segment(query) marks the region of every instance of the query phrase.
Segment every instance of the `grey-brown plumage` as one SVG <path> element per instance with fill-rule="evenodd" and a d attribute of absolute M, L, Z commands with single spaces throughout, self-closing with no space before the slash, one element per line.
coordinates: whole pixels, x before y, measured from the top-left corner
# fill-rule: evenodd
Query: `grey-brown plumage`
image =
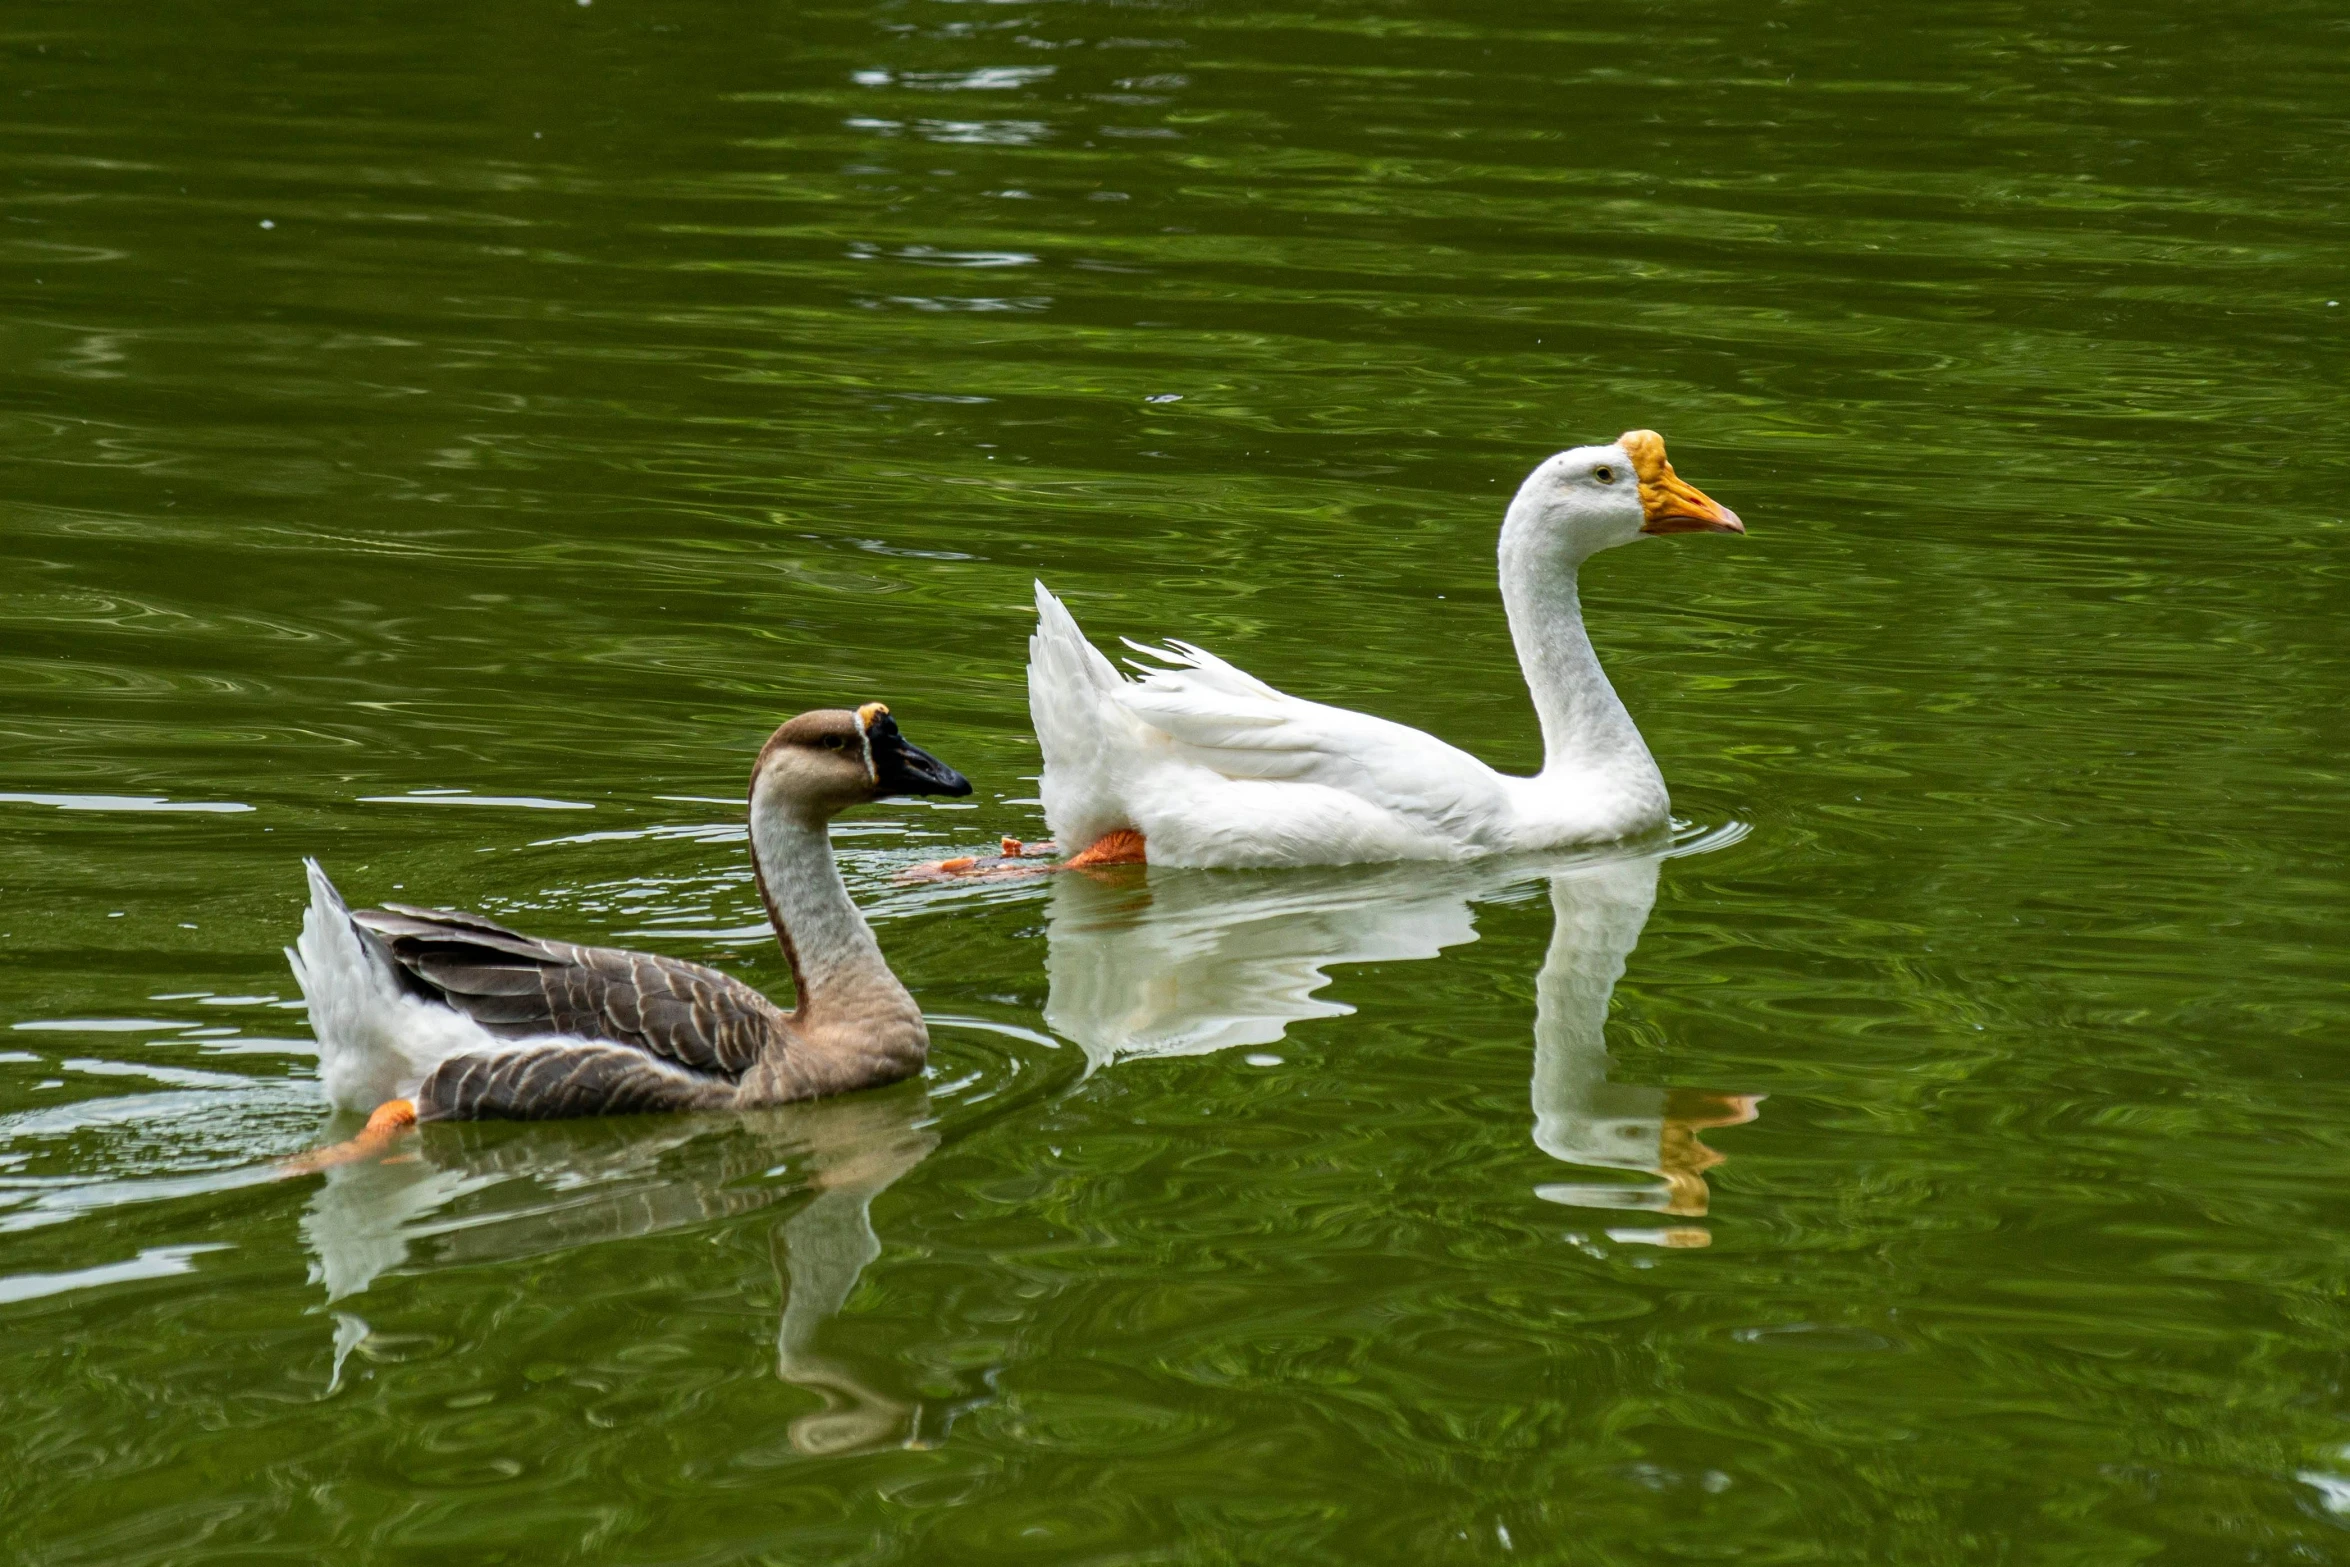
<path fill-rule="evenodd" d="M 565 1041 L 493 1055 L 461 1055 L 444 1060 L 426 1077 L 415 1097 L 419 1119 L 550 1119 L 733 1107 L 737 1093 L 735 1083 L 678 1068 L 631 1048 L 606 1043 Z"/>
<path fill-rule="evenodd" d="M 353 920 L 383 939 L 406 979 L 420 994 L 463 1011 L 495 1036 L 517 1039 L 552 1034 L 622 1044 L 698 1073 L 738 1078 L 778 1036 L 785 1014 L 758 991 L 721 972 L 683 959 L 529 937 L 475 916 L 390 903 L 385 909 L 356 911 Z"/>
<path fill-rule="evenodd" d="M 896 978 L 842 882 L 828 837 L 828 820 L 840 810 L 897 793 L 969 794 L 962 775 L 905 741 L 884 706 L 801 714 L 771 735 L 754 768 L 749 804 L 752 857 L 763 901 L 792 970 L 798 1005 L 789 1014 L 752 987 L 714 969 L 678 958 L 532 937 L 478 915 L 399 904 L 352 912 L 312 861 L 312 904 L 292 959 L 321 1042 L 321 1077 L 337 1104 L 391 1119 L 525 1119 L 774 1105 L 898 1081 L 921 1070 L 929 1041 L 919 1008 Z"/>
<path fill-rule="evenodd" d="M 417 1100 L 420 1118 L 545 1118 L 707 1106 L 732 1102 L 738 1080 L 770 1049 L 784 1047 L 792 1034 L 785 1014 L 761 993 L 722 972 L 683 959 L 530 937 L 476 915 L 390 903 L 385 909 L 353 911 L 352 921 L 381 939 L 411 992 L 461 1011 L 494 1036 L 520 1041 L 558 1036 L 567 1044 L 447 1060 L 428 1076 Z"/>

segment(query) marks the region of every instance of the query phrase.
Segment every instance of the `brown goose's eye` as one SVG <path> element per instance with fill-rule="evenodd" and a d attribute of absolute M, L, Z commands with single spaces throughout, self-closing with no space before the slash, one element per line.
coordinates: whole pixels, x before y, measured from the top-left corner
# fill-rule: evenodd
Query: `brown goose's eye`
<path fill-rule="evenodd" d="M 826 749 L 837 751 L 842 749 L 845 743 L 843 737 L 836 735 L 824 737 L 823 744 Z"/>
<path fill-rule="evenodd" d="M 1593 477 L 1602 484 L 1612 484 L 1616 477 L 1614 468 L 1603 465 L 1593 469 Z"/>

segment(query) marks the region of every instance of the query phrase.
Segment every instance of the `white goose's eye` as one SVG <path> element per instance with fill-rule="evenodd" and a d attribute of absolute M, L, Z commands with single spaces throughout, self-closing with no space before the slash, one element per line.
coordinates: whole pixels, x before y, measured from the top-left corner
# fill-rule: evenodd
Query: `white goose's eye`
<path fill-rule="evenodd" d="M 1599 465 L 1592 470 L 1592 476 L 1601 484 L 1612 484 L 1615 480 L 1616 474 L 1612 467 L 1605 465 Z"/>

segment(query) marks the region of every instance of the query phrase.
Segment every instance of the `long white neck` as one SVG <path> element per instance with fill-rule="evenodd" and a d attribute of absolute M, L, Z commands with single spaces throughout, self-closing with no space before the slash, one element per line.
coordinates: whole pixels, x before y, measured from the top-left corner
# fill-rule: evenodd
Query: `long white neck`
<path fill-rule="evenodd" d="M 1618 1124 L 1660 1118 L 1665 1094 L 1658 1088 L 1609 1084 L 1606 1024 L 1612 995 L 1654 904 L 1660 859 L 1647 857 L 1603 862 L 1552 877 L 1553 935 L 1536 984 L 1535 1056 L 1531 1087 L 1536 1145 L 1557 1159 L 1586 1164 L 1621 1164 L 1629 1153 L 1651 1159 L 1658 1136 L 1618 1139 Z"/>
<path fill-rule="evenodd" d="M 1663 780 L 1634 722 L 1605 675 L 1586 630 L 1578 601 L 1577 573 L 1581 560 L 1536 537 L 1536 527 L 1513 508 L 1500 541 L 1500 586 L 1516 650 L 1539 719 L 1544 745 L 1544 769 L 1536 783 L 1546 789 L 1573 790 L 1584 796 L 1582 804 L 1628 830 L 1662 823 L 1668 805 Z"/>
<path fill-rule="evenodd" d="M 775 800 L 754 799 L 749 816 L 754 863 L 768 910 L 793 967 L 801 1016 L 843 1011 L 901 1010 L 919 1016 L 912 1000 L 891 971 L 865 918 L 851 899 L 841 878 L 824 819 L 801 816 Z"/>

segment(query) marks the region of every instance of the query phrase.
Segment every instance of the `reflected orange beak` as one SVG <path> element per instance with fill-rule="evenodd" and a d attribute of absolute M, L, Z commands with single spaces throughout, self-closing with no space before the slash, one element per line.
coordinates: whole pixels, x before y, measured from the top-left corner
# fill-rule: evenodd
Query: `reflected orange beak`
<path fill-rule="evenodd" d="M 1662 437 L 1650 429 L 1625 432 L 1618 442 L 1630 456 L 1638 484 L 1644 517 L 1641 532 L 1654 535 L 1700 532 L 1744 534 L 1745 530 L 1737 514 L 1679 478 L 1666 458 Z"/>

